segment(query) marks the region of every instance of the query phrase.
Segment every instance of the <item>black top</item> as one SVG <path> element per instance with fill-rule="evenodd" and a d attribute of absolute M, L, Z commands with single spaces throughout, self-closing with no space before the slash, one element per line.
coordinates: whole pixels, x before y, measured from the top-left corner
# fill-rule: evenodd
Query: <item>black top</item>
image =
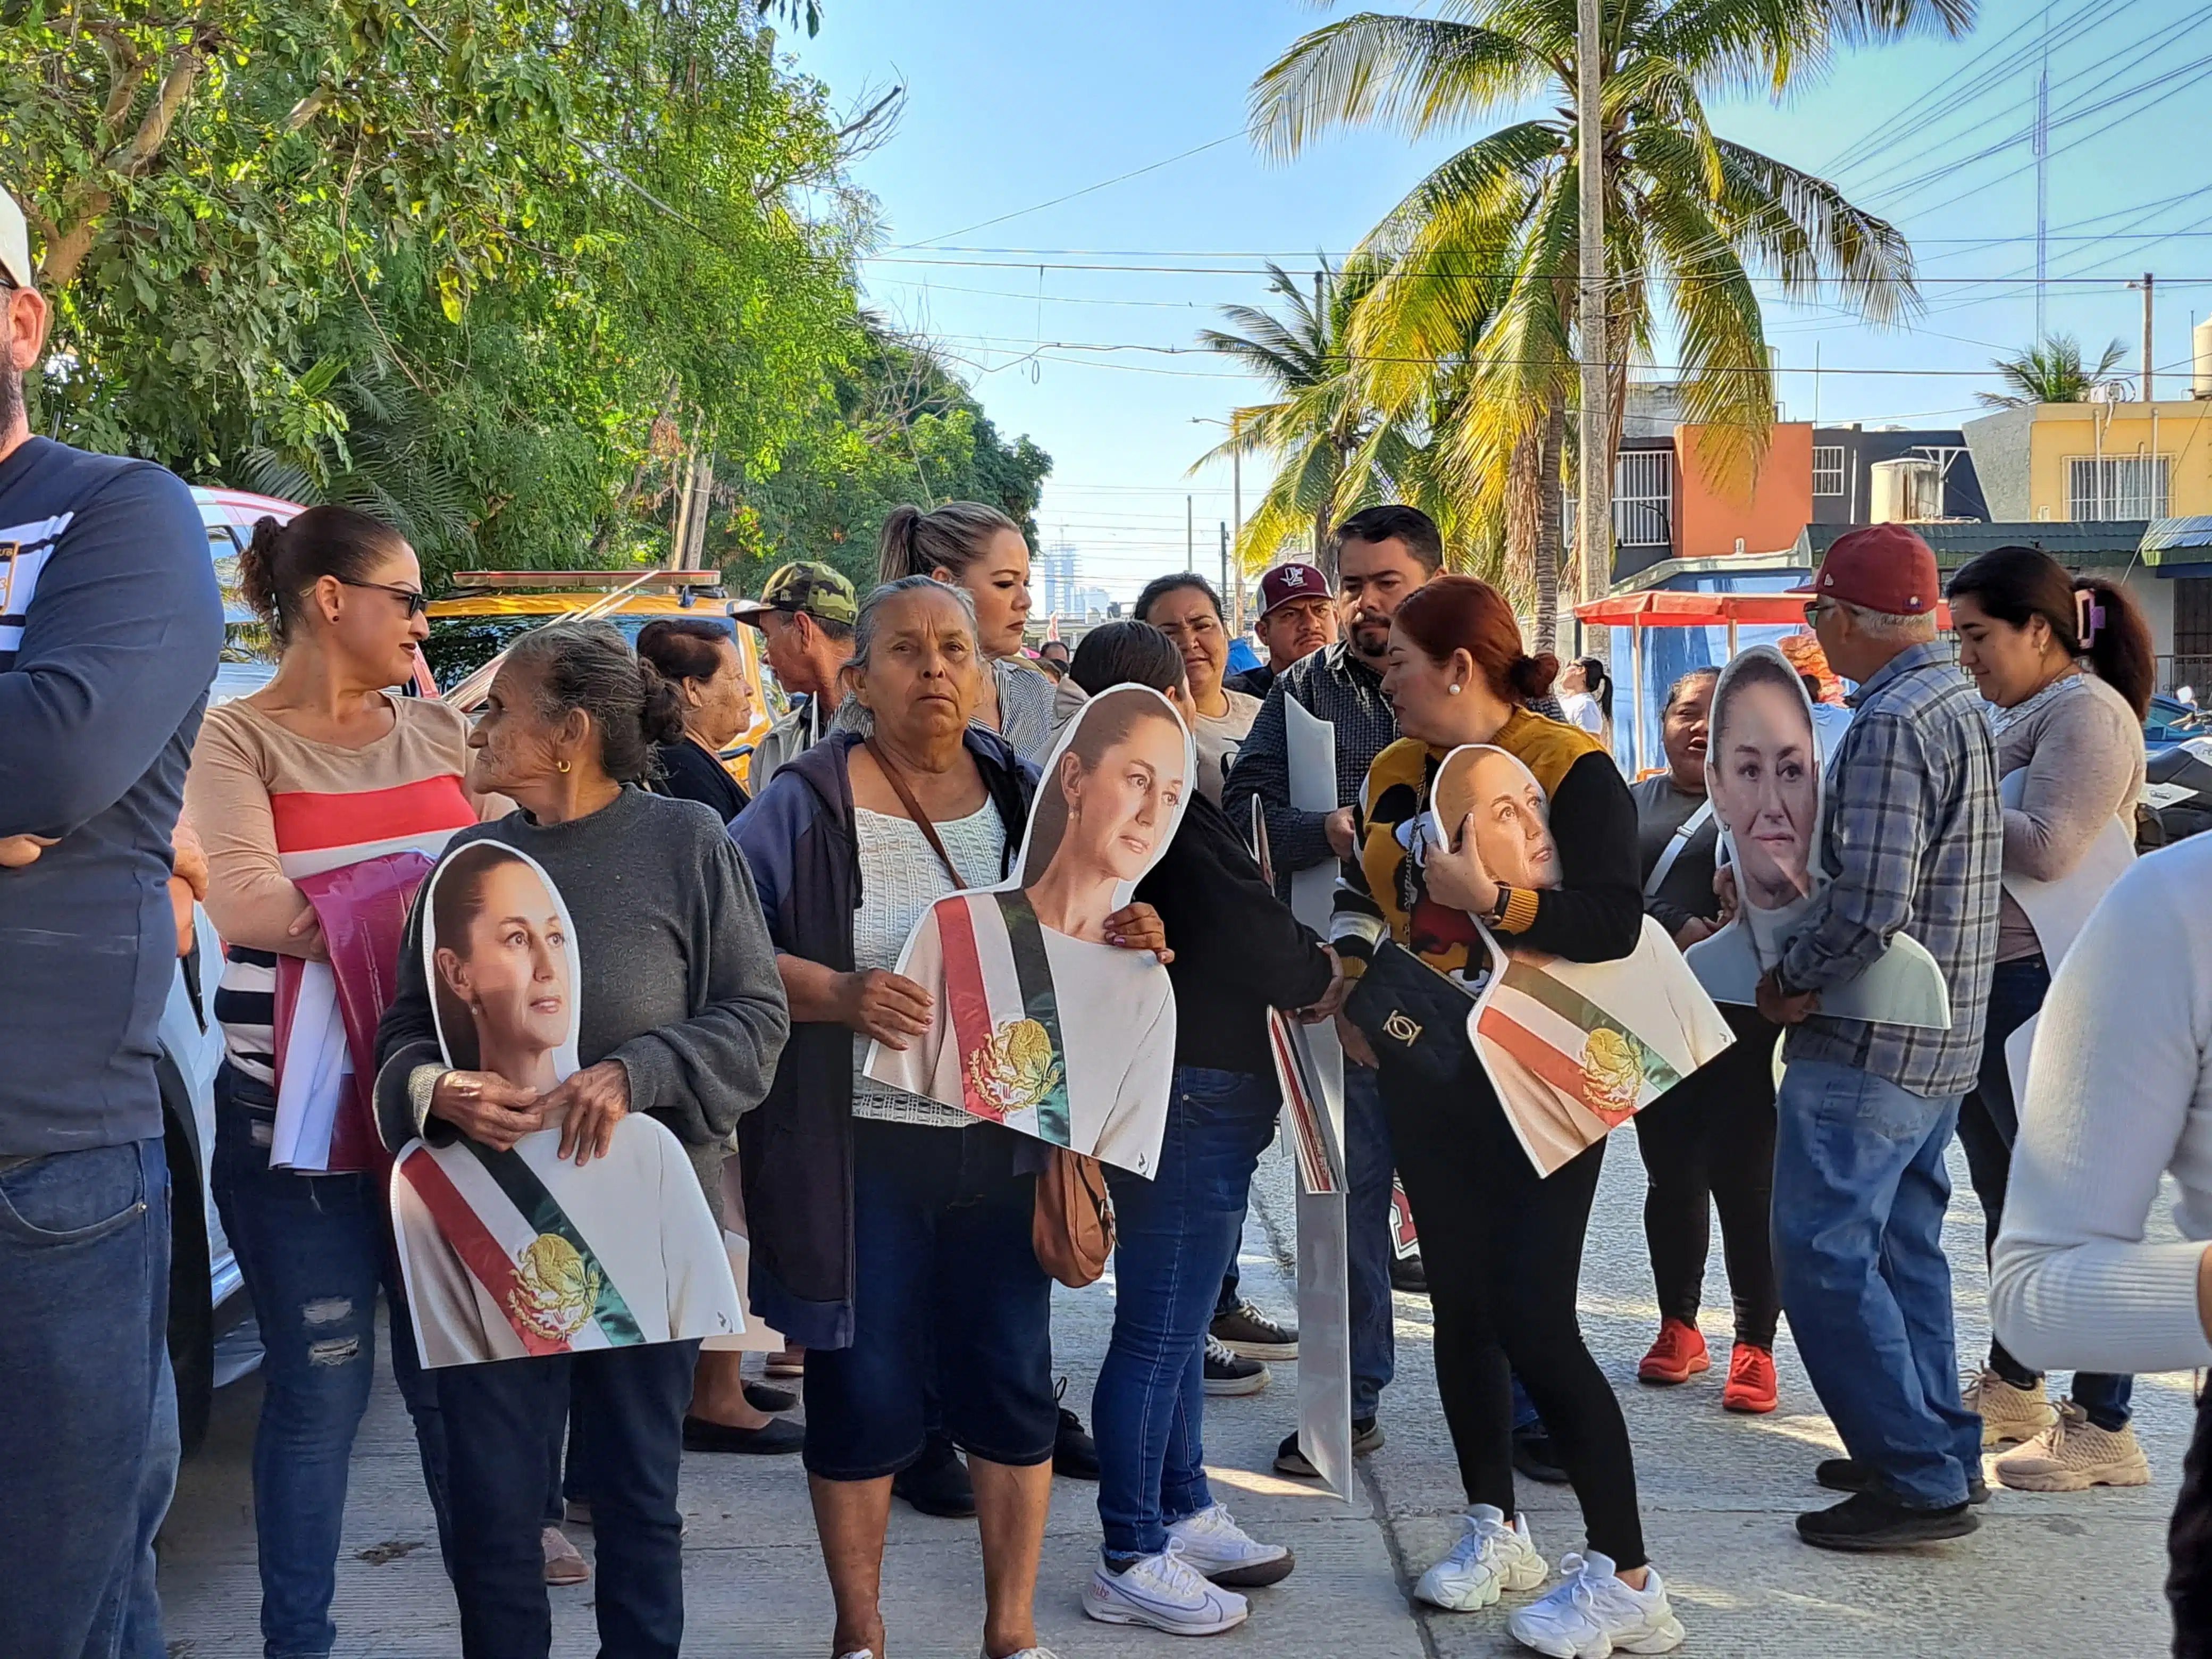
<path fill-rule="evenodd" d="M 1261 662 L 1253 668 L 1226 678 L 1224 682 L 1224 687 L 1264 700 L 1277 677 L 1276 672 L 1268 663 Z"/>
<path fill-rule="evenodd" d="M 1202 794 L 1192 794 L 1179 827 L 1155 868 L 1137 885 L 1134 896 L 1158 909 L 1175 956 L 1168 969 L 1176 999 L 1176 1064 L 1273 1077 L 1274 1073 L 1264 1017 L 1270 1006 L 1289 1011 L 1312 1006 L 1327 992 L 1332 971 L 1318 938 L 1299 923 L 1262 878 L 1254 858 L 1222 811 Z"/>
<path fill-rule="evenodd" d="M 1718 844 L 1717 818 L 1710 813 L 1686 839 L 1656 895 L 1646 895 L 1644 907 L 1672 936 L 1692 919 L 1717 920 L 1720 907 L 1713 885 Z M 1675 787 L 1668 775 L 1663 773 L 1637 783 L 1630 789 L 1637 805 L 1639 860 L 1642 879 L 1648 881 L 1663 852 L 1705 802 L 1705 796 L 1687 794 Z"/>
<path fill-rule="evenodd" d="M 653 786 L 654 793 L 672 798 L 702 802 L 714 809 L 727 826 L 748 804 L 748 795 L 725 768 L 701 745 L 687 738 L 656 746 L 660 775 Z"/>

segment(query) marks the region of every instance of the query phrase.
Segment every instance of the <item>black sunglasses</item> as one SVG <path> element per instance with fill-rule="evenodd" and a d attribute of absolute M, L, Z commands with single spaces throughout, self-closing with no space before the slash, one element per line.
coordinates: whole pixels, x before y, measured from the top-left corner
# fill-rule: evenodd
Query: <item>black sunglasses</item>
<path fill-rule="evenodd" d="M 353 580 L 338 577 L 341 586 L 385 592 L 403 600 L 409 619 L 425 614 L 428 602 L 426 592 L 394 585 Z"/>

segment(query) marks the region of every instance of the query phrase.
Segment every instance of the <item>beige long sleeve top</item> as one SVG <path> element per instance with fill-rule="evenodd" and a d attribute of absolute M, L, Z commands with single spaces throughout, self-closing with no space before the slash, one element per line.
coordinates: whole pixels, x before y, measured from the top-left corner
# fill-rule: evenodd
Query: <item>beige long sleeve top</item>
<path fill-rule="evenodd" d="M 2121 695 L 2093 674 L 2083 673 L 2059 681 L 2015 710 L 2002 711 L 1993 718 L 1999 777 L 2026 769 L 2021 805 L 2003 811 L 2003 872 L 2046 882 L 2066 876 L 2087 851 L 2108 817 L 2118 816 L 2132 836 L 2134 807 L 2145 780 L 2145 756 L 2140 724 Z M 1998 961 L 2034 957 L 2044 950 L 2027 915 L 2008 891 L 2001 901 Z"/>

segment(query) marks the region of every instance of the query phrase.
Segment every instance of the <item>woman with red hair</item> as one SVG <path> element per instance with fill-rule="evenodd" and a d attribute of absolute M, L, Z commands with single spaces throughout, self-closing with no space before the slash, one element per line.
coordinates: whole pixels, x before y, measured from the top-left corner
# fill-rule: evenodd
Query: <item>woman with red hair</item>
<path fill-rule="evenodd" d="M 1518 1376 L 1550 1431 L 1583 1510 L 1589 1549 L 1563 1560 L 1564 1582 L 1511 1618 L 1515 1638 L 1547 1652 L 1667 1652 L 1685 1638 L 1643 1545 L 1632 1451 L 1619 1404 L 1578 1329 L 1576 1301 L 1583 1241 L 1604 1155 L 1603 1139 L 1541 1177 L 1521 1146 L 1449 995 L 1427 1019 L 1397 1012 L 1389 996 L 1354 994 L 1340 1024 L 1348 1054 L 1378 1068 L 1395 1157 L 1419 1224 L 1435 1316 L 1438 1382 L 1470 1506 L 1461 1541 L 1420 1579 L 1415 1595 L 1435 1606 L 1470 1612 L 1542 1583 L 1549 1571 L 1514 1503 L 1510 1378 Z M 1612 962 L 1633 953 L 1643 931 L 1636 808 L 1618 769 L 1595 736 L 1530 712 L 1558 675 L 1557 658 L 1527 653 L 1510 609 L 1492 587 L 1469 577 L 1442 576 L 1410 595 L 1396 611 L 1382 685 L 1404 735 L 1374 761 L 1355 816 L 1355 850 L 1337 901 L 1334 943 L 1352 974 L 1357 963 L 1402 984 L 1410 954 L 1439 975 L 1468 981 L 1489 967 L 1473 918 L 1505 945 L 1572 962 Z M 1517 887 L 1486 866 L 1471 811 L 1436 846 L 1423 831 L 1439 765 L 1452 749 L 1492 744 L 1521 760 L 1549 799 L 1557 884 Z M 1455 912 L 1462 926 L 1433 925 Z"/>

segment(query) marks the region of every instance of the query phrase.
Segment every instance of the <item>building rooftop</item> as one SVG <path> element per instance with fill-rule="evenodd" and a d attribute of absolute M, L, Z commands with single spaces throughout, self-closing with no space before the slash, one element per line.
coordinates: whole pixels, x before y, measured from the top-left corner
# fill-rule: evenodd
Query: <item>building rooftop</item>
<path fill-rule="evenodd" d="M 1959 521 L 1913 523 L 1907 526 L 1928 543 L 1942 569 L 1954 568 L 1982 553 L 2001 547 L 2024 545 L 2041 550 L 2069 567 L 2127 566 L 2137 561 L 2148 524 L 2145 520 L 2076 521 L 2039 520 L 2023 522 Z M 1804 567 L 1810 569 L 1840 536 L 1858 526 L 1843 524 L 1809 524 L 1800 534 L 1796 551 Z"/>

